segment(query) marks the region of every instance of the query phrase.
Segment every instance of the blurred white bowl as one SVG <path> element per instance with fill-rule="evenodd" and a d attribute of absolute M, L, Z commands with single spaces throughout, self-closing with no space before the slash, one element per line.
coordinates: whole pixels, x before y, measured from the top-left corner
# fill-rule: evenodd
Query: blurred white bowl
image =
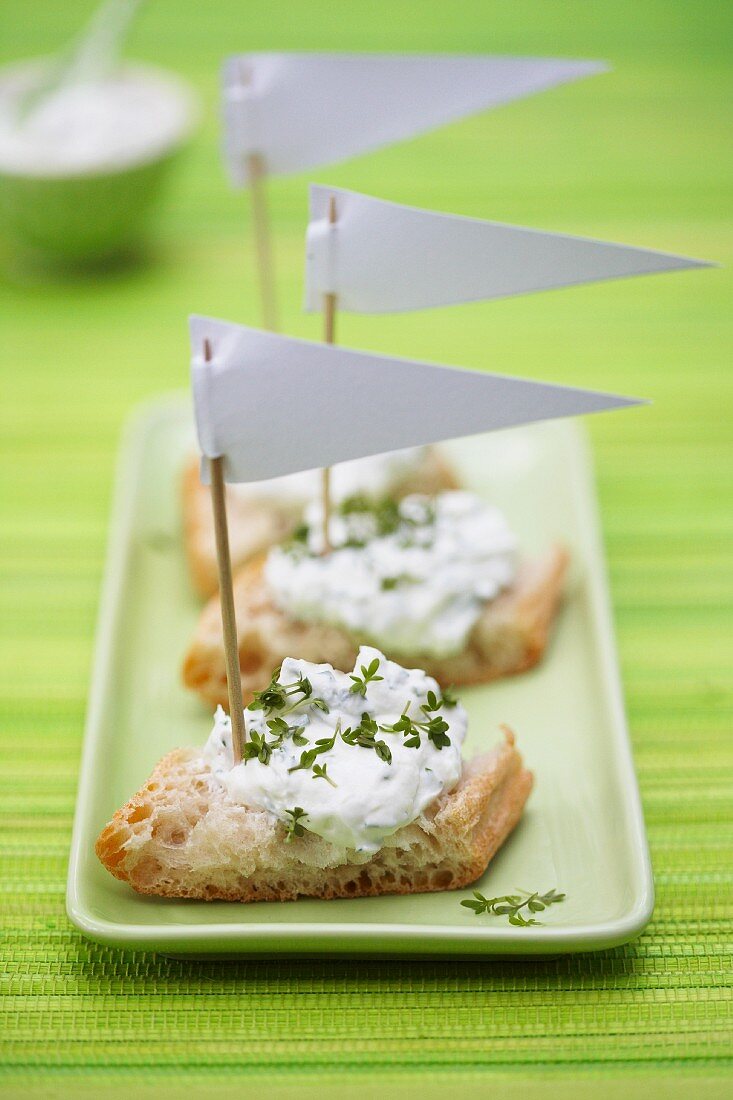
<path fill-rule="evenodd" d="M 0 233 L 14 249 L 57 263 L 75 265 L 99 261 L 134 248 L 141 243 L 147 223 L 176 155 L 191 134 L 198 117 L 197 99 L 189 86 L 175 76 L 153 67 L 127 64 L 101 84 L 65 89 L 41 104 L 19 125 L 14 123 L 16 100 L 39 79 L 45 63 L 36 61 L 0 68 Z"/>

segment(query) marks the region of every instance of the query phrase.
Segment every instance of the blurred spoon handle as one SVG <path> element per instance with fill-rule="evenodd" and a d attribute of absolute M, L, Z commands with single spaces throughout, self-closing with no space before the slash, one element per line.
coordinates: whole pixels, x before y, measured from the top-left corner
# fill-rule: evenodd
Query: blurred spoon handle
<path fill-rule="evenodd" d="M 86 30 L 72 52 L 59 83 L 64 84 L 91 81 L 107 75 L 115 66 L 132 23 L 144 0 L 107 0 L 95 12 Z"/>

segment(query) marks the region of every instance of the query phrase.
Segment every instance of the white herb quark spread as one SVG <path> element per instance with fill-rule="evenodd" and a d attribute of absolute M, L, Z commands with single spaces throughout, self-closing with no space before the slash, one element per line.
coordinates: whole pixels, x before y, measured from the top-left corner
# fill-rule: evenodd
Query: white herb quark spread
<path fill-rule="evenodd" d="M 258 744 L 273 745 L 265 753 L 266 763 L 256 756 L 232 767 L 230 718 L 218 707 L 213 729 L 204 750 L 204 757 L 233 800 L 271 813 L 288 826 L 293 821 L 292 811 L 298 807 L 301 828 L 317 834 L 342 850 L 375 853 L 389 835 L 417 819 L 438 796 L 454 787 L 462 773 L 461 749 L 468 719 L 462 706 L 442 697 L 436 681 L 420 670 L 405 669 L 370 647 L 361 647 L 353 674 L 343 673 L 328 665 L 287 658 L 271 688 L 283 684 L 287 693 L 282 706 L 261 705 L 264 692 L 245 713 L 249 750 L 255 752 Z M 404 714 L 416 724 L 406 732 L 389 732 L 382 728 L 403 721 Z M 355 732 L 373 729 L 372 747 L 353 742 Z M 313 757 L 311 751 L 319 741 L 334 744 Z M 291 732 L 278 735 L 277 718 L 282 718 Z"/>
<path fill-rule="evenodd" d="M 311 505 L 307 513 L 308 531 L 305 541 L 270 550 L 264 572 L 276 604 L 295 619 L 333 624 L 394 654 L 446 657 L 460 652 L 487 602 L 497 597 L 515 579 L 517 541 L 501 512 L 467 491 L 445 492 L 432 498 L 413 494 L 398 504 L 387 502 L 379 513 L 368 509 L 334 512 L 329 529 L 333 551 L 323 555 L 319 504 Z"/>
<path fill-rule="evenodd" d="M 330 490 L 332 501 L 339 503 L 357 493 L 376 499 L 391 491 L 414 470 L 419 467 L 428 448 L 414 447 L 335 464 L 331 469 Z M 235 499 L 264 499 L 278 502 L 278 506 L 299 515 L 307 504 L 317 498 L 321 488 L 321 471 L 313 469 L 259 482 L 230 484 L 227 490 Z"/>

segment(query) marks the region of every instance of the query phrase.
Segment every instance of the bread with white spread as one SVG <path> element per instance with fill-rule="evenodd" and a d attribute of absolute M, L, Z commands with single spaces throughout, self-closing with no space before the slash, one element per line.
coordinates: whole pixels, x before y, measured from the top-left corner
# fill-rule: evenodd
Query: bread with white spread
<path fill-rule="evenodd" d="M 503 744 L 466 765 L 458 785 L 436 799 L 418 818 L 387 837 L 377 853 L 349 852 L 347 860 L 330 842 L 309 831 L 287 843 L 286 827 L 268 811 L 248 807 L 232 799 L 199 750 L 175 750 L 161 760 L 146 783 L 114 816 L 97 839 L 96 852 L 104 867 L 141 894 L 208 900 L 215 899 L 244 902 L 293 900 L 298 897 L 347 898 L 461 889 L 477 879 L 518 822 L 534 781 L 515 746 L 512 732 L 505 728 Z"/>
<path fill-rule="evenodd" d="M 556 545 L 540 557 L 520 562 L 513 584 L 485 606 L 469 634 L 466 646 L 456 655 L 435 658 L 418 653 L 395 656 L 386 644 L 381 647 L 400 663 L 420 666 L 444 686 L 467 686 L 525 672 L 542 659 L 559 605 L 569 558 L 566 549 Z M 264 577 L 263 557 L 240 569 L 235 577 L 234 591 L 240 662 L 245 703 L 268 682 L 271 669 L 292 653 L 314 663 L 327 662 L 342 670 L 352 669 L 359 642 L 342 628 L 323 623 L 309 623 L 292 618 L 278 607 Z M 212 705 L 228 705 L 220 605 L 216 596 L 203 609 L 184 660 L 182 672 L 184 684 Z"/>
<path fill-rule="evenodd" d="M 244 564 L 289 536 L 302 518 L 306 500 L 299 496 L 308 477 L 313 474 L 312 490 L 318 492 L 317 470 L 296 475 L 300 480 L 293 496 L 281 490 L 268 495 L 265 483 L 253 492 L 251 486 L 227 486 L 227 510 L 231 556 L 234 569 Z M 192 583 L 201 597 L 209 597 L 219 589 L 210 490 L 201 483 L 198 457 L 192 455 L 185 465 L 182 478 L 182 508 L 185 549 Z M 456 476 L 442 453 L 434 448 L 417 448 L 410 462 L 406 458 L 381 471 L 382 477 L 389 477 L 388 483 L 378 488 L 397 498 L 413 493 L 432 494 L 457 487 Z M 369 459 L 342 464 L 333 468 L 334 485 L 338 488 L 340 471 L 347 486 L 353 482 L 358 486 L 358 472 L 360 463 L 366 476 L 368 465 L 391 456 L 375 456 Z M 282 485 L 295 479 L 277 479 Z"/>

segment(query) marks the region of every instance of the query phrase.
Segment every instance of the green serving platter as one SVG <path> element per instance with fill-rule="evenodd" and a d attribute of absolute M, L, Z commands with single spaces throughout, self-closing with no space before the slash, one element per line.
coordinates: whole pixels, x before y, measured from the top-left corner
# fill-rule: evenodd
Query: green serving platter
<path fill-rule="evenodd" d="M 649 920 L 653 906 L 653 881 L 618 672 L 591 463 L 585 438 L 575 422 L 553 422 L 445 444 L 467 487 L 503 508 L 528 554 L 560 539 L 571 549 L 572 563 L 565 603 L 543 664 L 528 674 L 461 693 L 469 715 L 468 752 L 486 749 L 499 739 L 498 723 L 510 724 L 537 782 L 522 821 L 475 887 L 491 897 L 520 889 L 564 891 L 567 900 L 542 913 L 543 924 L 525 928 L 509 926 L 505 917 L 476 916 L 459 902 L 471 891 L 332 901 L 244 904 L 144 898 L 106 873 L 92 850 L 99 830 L 146 778 L 159 757 L 174 747 L 202 744 L 210 731 L 211 713 L 181 686 L 178 669 L 200 608 L 187 579 L 179 503 L 179 472 L 194 443 L 190 404 L 184 395 L 171 395 L 144 407 L 130 422 L 121 453 L 100 616 L 68 877 L 67 909 L 72 922 L 91 939 L 118 947 L 194 956 L 333 954 L 353 955 L 530 956 L 603 949 L 633 939 Z"/>

